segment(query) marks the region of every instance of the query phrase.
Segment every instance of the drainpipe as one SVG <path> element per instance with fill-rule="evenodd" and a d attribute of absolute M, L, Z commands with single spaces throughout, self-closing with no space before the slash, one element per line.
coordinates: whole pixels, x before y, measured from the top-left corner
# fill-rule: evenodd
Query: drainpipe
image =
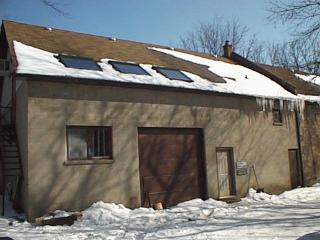
<path fill-rule="evenodd" d="M 294 110 L 295 114 L 296 129 L 297 141 L 298 146 L 299 164 L 299 168 L 300 176 L 299 176 L 301 183 L 302 187 L 306 186 L 305 185 L 304 170 L 303 172 L 304 167 L 303 163 L 302 154 L 301 142 L 300 125 L 301 127 L 300 119 L 299 115 L 296 109 Z"/>

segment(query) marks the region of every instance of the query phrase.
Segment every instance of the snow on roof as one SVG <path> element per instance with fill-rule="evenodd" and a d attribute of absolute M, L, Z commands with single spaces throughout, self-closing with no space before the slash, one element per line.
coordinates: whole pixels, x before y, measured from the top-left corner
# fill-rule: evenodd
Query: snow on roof
<path fill-rule="evenodd" d="M 304 81 L 318 85 L 320 85 L 320 76 L 315 75 L 299 74 L 296 73 L 295 76 L 300 79 Z M 305 101 L 317 103 L 320 105 L 320 96 L 314 95 L 310 95 L 298 94 L 298 98 L 299 97 Z"/>
<path fill-rule="evenodd" d="M 295 76 L 302 80 L 306 81 L 307 82 L 313 83 L 319 85 L 320 85 L 320 76 L 314 75 L 309 75 L 299 74 L 295 74 Z"/>
<path fill-rule="evenodd" d="M 165 86 L 179 88 L 183 88 L 244 95 L 265 98 L 278 99 L 297 100 L 299 97 L 289 92 L 272 80 L 261 74 L 242 66 L 208 59 L 177 51 L 159 48 L 149 48 L 161 52 L 195 63 L 208 66 L 210 71 L 224 78 L 227 83 L 216 83 L 209 81 L 189 72 L 183 72 L 194 82 L 187 82 L 175 80 L 171 80 L 154 70 L 150 64 L 138 64 L 150 74 L 150 76 L 146 75 L 125 74 L 117 71 L 108 63 L 109 59 L 101 59 L 98 63 L 102 71 L 89 70 L 69 68 L 65 67 L 57 58 L 58 53 L 54 53 L 46 51 L 14 41 L 14 47 L 18 63 L 17 74 L 30 74 L 54 76 L 91 79 L 109 81 L 128 82 L 132 83 Z"/>
<path fill-rule="evenodd" d="M 208 66 L 209 70 L 225 79 L 226 83 L 218 83 L 216 84 L 224 88 L 225 92 L 237 94 L 261 97 L 281 99 L 297 99 L 297 96 L 291 93 L 275 82 L 271 79 L 257 72 L 243 66 L 209 59 L 189 54 L 171 50 L 154 47 L 150 49 L 174 56 L 175 57 L 191 62 Z"/>
<path fill-rule="evenodd" d="M 298 98 L 299 96 L 302 100 L 310 102 L 317 103 L 320 105 L 320 96 L 312 95 L 308 95 L 298 94 Z"/>

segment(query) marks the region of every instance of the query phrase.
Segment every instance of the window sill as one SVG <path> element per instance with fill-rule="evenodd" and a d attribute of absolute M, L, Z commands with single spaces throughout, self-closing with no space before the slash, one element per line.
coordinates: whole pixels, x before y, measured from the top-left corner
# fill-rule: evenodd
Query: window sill
<path fill-rule="evenodd" d="M 91 159 L 89 160 L 68 160 L 64 162 L 63 163 L 64 166 L 81 165 L 90 165 L 107 164 L 111 164 L 115 161 L 112 159 Z"/>

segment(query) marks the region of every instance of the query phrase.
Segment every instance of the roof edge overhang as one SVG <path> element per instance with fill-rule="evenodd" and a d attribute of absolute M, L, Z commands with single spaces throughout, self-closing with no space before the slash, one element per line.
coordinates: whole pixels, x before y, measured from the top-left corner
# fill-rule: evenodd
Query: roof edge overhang
<path fill-rule="evenodd" d="M 31 74 L 17 73 L 16 76 L 17 77 L 25 78 L 28 81 L 41 81 L 50 82 L 71 83 L 75 83 L 79 84 L 105 86 L 117 87 L 130 88 L 150 90 L 163 91 L 175 92 L 184 93 L 198 94 L 220 96 L 237 97 L 251 99 L 255 99 L 259 96 L 254 96 L 231 93 L 218 92 L 205 90 L 193 89 L 173 87 L 167 86 L 148 84 L 137 83 L 127 82 L 121 82 L 110 80 L 106 80 L 87 78 L 77 78 L 73 77 L 57 76 L 41 75 Z"/>

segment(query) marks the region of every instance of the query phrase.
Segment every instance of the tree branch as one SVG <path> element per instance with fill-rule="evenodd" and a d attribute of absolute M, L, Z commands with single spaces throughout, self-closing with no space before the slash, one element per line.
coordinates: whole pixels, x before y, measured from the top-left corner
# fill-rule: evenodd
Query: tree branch
<path fill-rule="evenodd" d="M 54 1 L 48 0 L 39 0 L 48 7 L 50 8 L 59 14 L 63 16 L 65 16 L 69 14 L 66 11 L 62 10 L 61 5 L 60 3 Z"/>

